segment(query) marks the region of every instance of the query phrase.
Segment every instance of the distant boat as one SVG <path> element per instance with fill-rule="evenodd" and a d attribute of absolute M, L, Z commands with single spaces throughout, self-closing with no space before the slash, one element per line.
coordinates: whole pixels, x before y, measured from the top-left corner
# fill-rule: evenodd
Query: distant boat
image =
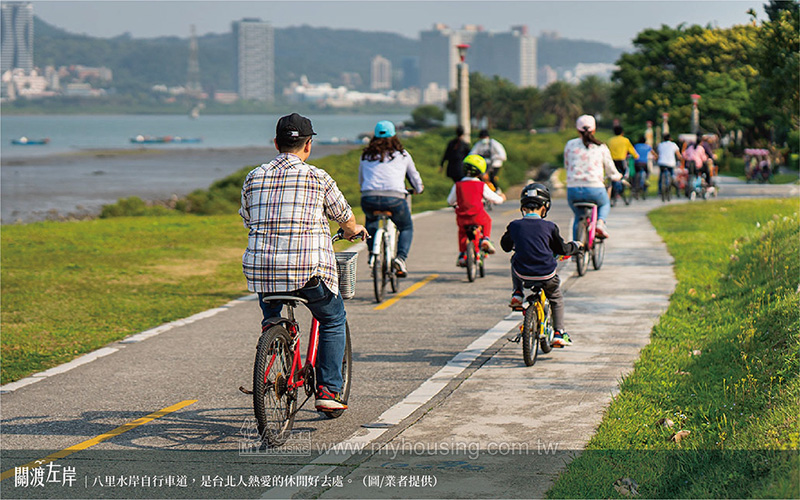
<path fill-rule="evenodd" d="M 45 145 L 50 142 L 50 138 L 34 139 L 30 139 L 24 136 L 17 139 L 12 139 L 11 142 L 14 145 Z"/>
<path fill-rule="evenodd" d="M 197 105 L 192 108 L 189 114 L 190 118 L 195 119 L 199 118 L 200 114 L 200 111 L 206 107 L 203 103 L 198 103 Z"/>
<path fill-rule="evenodd" d="M 202 142 L 202 138 L 185 138 L 178 136 L 166 136 L 158 137 L 139 135 L 130 139 L 130 142 L 136 144 L 156 144 L 177 143 L 181 144 L 186 143 L 198 143 Z"/>

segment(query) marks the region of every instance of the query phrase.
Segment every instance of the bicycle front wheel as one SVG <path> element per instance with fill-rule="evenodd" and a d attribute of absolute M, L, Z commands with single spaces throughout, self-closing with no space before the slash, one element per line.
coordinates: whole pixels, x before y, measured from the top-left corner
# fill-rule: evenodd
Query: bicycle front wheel
<path fill-rule="evenodd" d="M 385 254 L 387 256 L 387 260 L 390 261 L 388 267 L 389 271 L 388 278 L 392 294 L 398 291 L 398 278 L 395 272 L 393 272 L 391 264 L 393 259 L 397 254 L 397 235 L 395 235 L 394 242 L 394 249 L 390 243 L 389 238 L 385 238 L 386 246 L 385 244 L 386 249 Z"/>
<path fill-rule="evenodd" d="M 288 439 L 293 425 L 297 401 L 297 390 L 288 388 L 293 356 L 291 336 L 283 326 L 275 325 L 261 335 L 257 347 L 253 377 L 253 403 L 259 434 L 262 440 L 270 446 L 280 446 Z"/>
<path fill-rule="evenodd" d="M 543 307 L 545 316 L 544 329 L 540 334 L 539 343 L 542 352 L 546 354 L 552 351 L 552 342 L 554 334 L 554 330 L 552 324 L 551 310 L 549 301 L 546 300 Z"/>
<path fill-rule="evenodd" d="M 343 384 L 341 394 L 342 399 L 346 405 L 349 398 L 351 382 L 352 368 L 352 357 L 351 338 L 349 324 L 346 322 L 346 340 L 345 351 L 342 362 L 342 370 Z M 345 410 L 334 410 L 330 411 L 322 412 L 325 416 L 331 419 L 337 418 L 343 414 Z"/>
<path fill-rule="evenodd" d="M 473 282 L 476 277 L 477 266 L 476 257 L 476 251 L 474 242 L 471 240 L 467 242 L 466 251 L 466 267 L 467 277 L 469 282 Z"/>
<path fill-rule="evenodd" d="M 538 353 L 539 325 L 537 309 L 538 309 L 538 304 L 531 304 L 525 309 L 522 333 L 521 338 L 523 354 L 523 358 L 526 366 L 531 366 L 535 364 Z"/>
<path fill-rule="evenodd" d="M 589 237 L 586 219 L 584 219 L 579 223 L 578 234 L 578 241 L 583 242 L 583 248 L 576 257 L 576 262 L 578 274 L 580 276 L 584 276 L 588 268 L 590 250 L 588 247 L 588 243 Z M 595 239 L 595 244 L 597 243 L 597 239 Z"/>

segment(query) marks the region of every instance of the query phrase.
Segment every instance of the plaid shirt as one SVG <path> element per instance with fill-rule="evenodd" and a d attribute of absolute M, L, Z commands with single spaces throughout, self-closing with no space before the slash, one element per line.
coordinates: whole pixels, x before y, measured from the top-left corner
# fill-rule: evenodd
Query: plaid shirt
<path fill-rule="evenodd" d="M 240 214 L 249 230 L 248 246 L 243 256 L 243 269 L 250 291 L 268 293 L 293 291 L 303 287 L 312 277 L 318 276 L 332 292 L 338 293 L 338 279 L 328 219 L 344 224 L 352 215 L 352 210 L 333 179 L 324 171 L 303 162 L 297 155 L 282 153 L 269 163 L 257 167 L 247 175 L 242 189 Z"/>

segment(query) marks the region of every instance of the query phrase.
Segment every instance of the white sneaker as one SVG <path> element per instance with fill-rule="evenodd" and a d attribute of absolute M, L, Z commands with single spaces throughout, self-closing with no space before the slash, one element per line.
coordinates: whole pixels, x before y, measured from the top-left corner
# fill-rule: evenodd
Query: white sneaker
<path fill-rule="evenodd" d="M 601 219 L 598 219 L 596 226 L 596 232 L 598 236 L 602 238 L 606 238 L 610 237 L 610 233 L 608 231 L 606 227 L 605 221 Z"/>
<path fill-rule="evenodd" d="M 408 273 L 405 261 L 399 257 L 394 259 L 393 266 L 398 277 L 406 277 Z"/>

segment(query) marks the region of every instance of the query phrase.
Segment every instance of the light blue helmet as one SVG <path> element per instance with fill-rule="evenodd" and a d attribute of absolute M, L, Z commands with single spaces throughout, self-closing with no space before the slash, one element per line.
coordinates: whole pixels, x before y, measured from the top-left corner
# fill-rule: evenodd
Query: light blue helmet
<path fill-rule="evenodd" d="M 381 138 L 385 138 L 392 137 L 396 135 L 395 126 L 391 121 L 384 120 L 378 122 L 375 127 L 374 133 L 375 137 Z"/>

